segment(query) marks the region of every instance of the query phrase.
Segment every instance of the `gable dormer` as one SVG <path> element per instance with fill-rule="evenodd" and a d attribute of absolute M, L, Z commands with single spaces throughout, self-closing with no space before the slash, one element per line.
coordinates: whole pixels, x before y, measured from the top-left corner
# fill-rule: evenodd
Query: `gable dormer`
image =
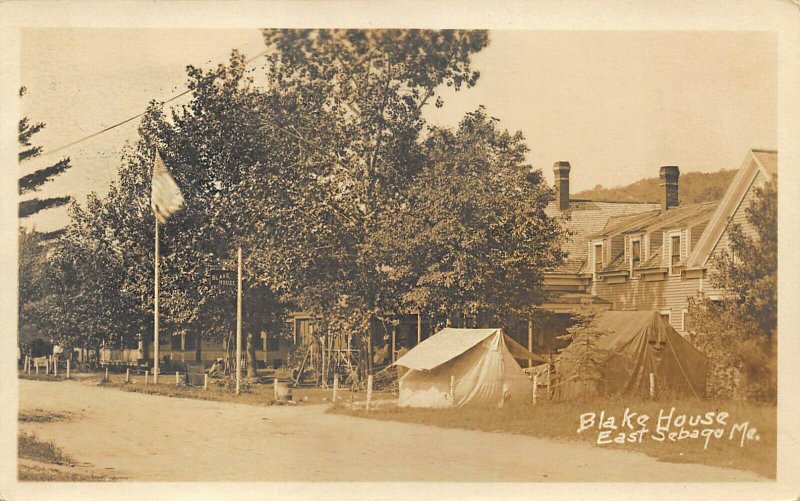
<path fill-rule="evenodd" d="M 638 278 L 638 273 L 635 271 L 647 260 L 646 243 L 646 234 L 642 233 L 634 233 L 626 236 L 625 257 L 625 261 L 627 264 L 631 278 Z"/>
<path fill-rule="evenodd" d="M 680 276 L 681 272 L 685 266 L 685 262 L 687 255 L 687 248 L 686 229 L 676 228 L 663 231 L 662 265 L 667 268 L 669 276 Z"/>
<path fill-rule="evenodd" d="M 594 281 L 599 280 L 599 275 L 607 263 L 605 240 L 601 238 L 592 240 L 588 243 L 589 247 L 588 254 L 589 269 L 592 275 Z"/>

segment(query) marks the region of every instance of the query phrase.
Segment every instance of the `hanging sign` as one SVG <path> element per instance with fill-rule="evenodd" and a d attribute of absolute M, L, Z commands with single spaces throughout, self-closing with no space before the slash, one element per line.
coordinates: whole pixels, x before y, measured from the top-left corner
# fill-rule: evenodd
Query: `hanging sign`
<path fill-rule="evenodd" d="M 210 269 L 209 279 L 211 286 L 219 286 L 227 288 L 237 286 L 237 272 L 233 270 L 215 269 Z"/>

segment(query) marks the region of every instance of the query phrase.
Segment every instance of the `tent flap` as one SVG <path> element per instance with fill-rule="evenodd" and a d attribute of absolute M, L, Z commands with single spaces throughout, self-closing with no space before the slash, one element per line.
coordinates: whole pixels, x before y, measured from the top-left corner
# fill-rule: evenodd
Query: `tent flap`
<path fill-rule="evenodd" d="M 514 358 L 528 360 L 538 363 L 545 363 L 547 359 L 530 351 L 524 347 L 508 335 L 504 334 L 504 338 L 507 348 Z"/>
<path fill-rule="evenodd" d="M 431 370 L 448 361 L 457 357 L 498 331 L 498 329 L 467 329 L 445 328 L 416 346 L 392 364 L 401 366 L 416 370 Z"/>

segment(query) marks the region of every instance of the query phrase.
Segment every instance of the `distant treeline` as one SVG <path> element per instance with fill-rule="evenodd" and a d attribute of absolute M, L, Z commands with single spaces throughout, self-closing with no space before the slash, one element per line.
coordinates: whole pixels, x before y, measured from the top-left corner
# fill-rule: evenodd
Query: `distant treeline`
<path fill-rule="evenodd" d="M 679 198 L 681 204 L 699 203 L 721 199 L 735 174 L 737 170 L 721 170 L 713 173 L 691 172 L 680 175 Z M 661 193 L 660 182 L 658 178 L 647 178 L 625 186 L 606 188 L 601 185 L 575 194 L 574 198 L 596 201 L 629 201 L 653 203 L 659 203 Z"/>

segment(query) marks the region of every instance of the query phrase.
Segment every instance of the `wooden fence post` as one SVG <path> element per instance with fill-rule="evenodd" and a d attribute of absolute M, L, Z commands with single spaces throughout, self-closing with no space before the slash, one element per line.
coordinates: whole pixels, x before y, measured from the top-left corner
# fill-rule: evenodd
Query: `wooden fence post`
<path fill-rule="evenodd" d="M 126 368 L 126 377 L 125 382 L 128 383 L 130 382 L 130 368 Z"/>
<path fill-rule="evenodd" d="M 532 403 L 535 404 L 537 403 L 537 399 L 538 379 L 538 375 L 534 373 L 532 380 Z"/>
<path fill-rule="evenodd" d="M 454 394 L 455 384 L 455 376 L 451 375 L 450 380 L 450 386 L 449 393 L 451 401 L 451 406 L 455 406 Z"/>
<path fill-rule="evenodd" d="M 54 374 L 57 378 L 58 374 L 58 365 L 57 367 L 58 361 L 57 357 L 53 356 L 53 360 Z"/>
<path fill-rule="evenodd" d="M 547 400 L 551 399 L 551 381 L 552 377 L 551 366 L 551 356 L 549 353 L 548 357 L 547 372 Z"/>
<path fill-rule="evenodd" d="M 373 386 L 373 375 L 369 374 L 371 375 L 368 375 L 367 388 L 367 390 L 366 411 L 369 412 L 372 398 Z"/>
<path fill-rule="evenodd" d="M 66 378 L 69 379 L 71 379 L 70 378 L 71 358 L 67 358 L 66 365 Z"/>
<path fill-rule="evenodd" d="M 106 367 L 105 372 L 105 377 L 104 379 L 105 381 L 109 381 L 109 371 L 108 367 Z"/>
<path fill-rule="evenodd" d="M 37 361 L 35 364 L 35 372 L 38 377 L 39 371 L 39 365 Z"/>
<path fill-rule="evenodd" d="M 144 385 L 146 386 L 148 383 L 149 370 L 146 370 L 145 373 Z"/>
<path fill-rule="evenodd" d="M 206 390 L 208 389 L 208 373 L 204 374 L 204 386 L 203 384 L 204 390 Z"/>
<path fill-rule="evenodd" d="M 337 395 L 339 383 L 339 375 L 334 373 L 332 402 L 335 404 L 337 399 Z"/>
<path fill-rule="evenodd" d="M 175 377 L 175 385 L 178 386 L 179 386 L 179 374 L 181 374 L 177 371 L 176 370 Z"/>
<path fill-rule="evenodd" d="M 278 397 L 278 380 L 276 377 L 273 382 L 273 388 L 274 394 L 273 398 L 277 403 Z"/>

